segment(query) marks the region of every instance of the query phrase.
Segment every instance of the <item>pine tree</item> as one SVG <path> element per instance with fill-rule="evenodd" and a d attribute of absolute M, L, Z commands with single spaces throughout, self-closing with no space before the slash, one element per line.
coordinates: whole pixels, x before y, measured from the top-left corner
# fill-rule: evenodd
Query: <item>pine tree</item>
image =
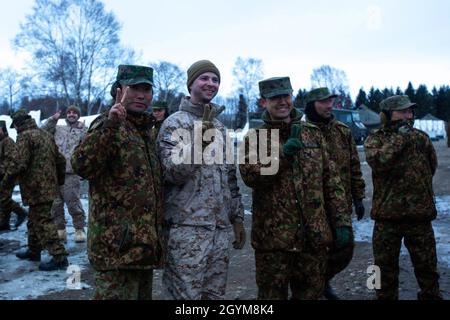
<path fill-rule="evenodd" d="M 368 101 L 366 92 L 362 89 L 364 88 L 360 88 L 360 89 L 356 98 L 355 104 L 357 108 L 361 106 L 362 105 L 368 105 Z"/>
<path fill-rule="evenodd" d="M 435 114 L 434 109 L 432 105 L 432 98 L 428 91 L 426 85 L 421 84 L 418 88 L 415 94 L 415 97 L 414 102 L 418 104 L 418 106 L 416 109 L 416 116 L 417 118 L 421 118 L 427 114 L 430 113 Z"/>
<path fill-rule="evenodd" d="M 305 108 L 306 104 L 305 103 L 305 99 L 307 92 L 307 90 L 305 89 L 299 89 L 299 90 L 294 100 L 294 107 L 297 108 Z"/>
<path fill-rule="evenodd" d="M 415 88 L 414 90 L 413 86 L 411 82 L 409 82 L 404 94 L 409 96 L 410 100 L 413 102 L 415 102 Z"/>

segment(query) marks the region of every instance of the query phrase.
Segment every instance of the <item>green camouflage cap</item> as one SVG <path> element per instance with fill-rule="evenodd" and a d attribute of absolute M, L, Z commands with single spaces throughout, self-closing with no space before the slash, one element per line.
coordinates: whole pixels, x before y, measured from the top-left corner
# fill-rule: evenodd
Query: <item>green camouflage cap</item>
<path fill-rule="evenodd" d="M 28 112 L 24 109 L 19 109 L 11 114 L 12 122 L 10 128 L 14 128 L 14 125 L 19 125 L 25 120 L 31 118 L 28 114 Z"/>
<path fill-rule="evenodd" d="M 412 103 L 407 95 L 394 95 L 396 96 L 392 96 L 385 99 L 380 102 L 380 106 L 381 110 L 392 111 L 398 111 L 407 109 L 411 107 L 416 107 L 417 105 L 416 103 Z"/>
<path fill-rule="evenodd" d="M 150 67 L 134 65 L 119 65 L 116 80 L 118 82 L 123 86 L 129 85 L 133 85 L 143 83 L 149 84 L 153 86 L 153 69 Z"/>
<path fill-rule="evenodd" d="M 167 109 L 168 109 L 168 105 L 166 101 L 158 101 L 154 102 L 152 106 L 152 110 Z"/>
<path fill-rule="evenodd" d="M 306 98 L 305 99 L 307 105 L 309 102 L 325 100 L 329 98 L 334 98 L 338 96 L 336 94 L 332 94 L 328 88 L 326 87 L 320 87 L 322 88 L 317 88 L 310 91 L 306 94 Z"/>
<path fill-rule="evenodd" d="M 261 97 L 266 98 L 270 98 L 281 95 L 291 94 L 293 91 L 289 77 L 274 77 L 272 78 L 266 79 L 259 82 L 259 88 Z"/>

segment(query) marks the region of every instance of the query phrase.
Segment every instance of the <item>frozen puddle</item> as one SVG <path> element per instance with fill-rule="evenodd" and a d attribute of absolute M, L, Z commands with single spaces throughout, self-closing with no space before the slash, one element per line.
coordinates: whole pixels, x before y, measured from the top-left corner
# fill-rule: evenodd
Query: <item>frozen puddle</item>
<path fill-rule="evenodd" d="M 0 299 L 7 300 L 22 300 L 35 298 L 49 293 L 62 291 L 68 288 L 67 281 L 74 273 L 66 273 L 66 270 L 50 272 L 44 272 L 37 270 L 40 263 L 20 260 L 15 255 L 18 251 L 26 248 L 27 240 L 26 229 L 26 222 L 18 230 L 0 234 L 0 240 L 19 241 L 21 249 L 5 254 L 0 253 Z M 88 264 L 88 260 L 86 250 L 86 243 L 75 244 L 74 239 L 74 230 L 71 218 L 66 209 L 66 214 L 68 241 L 65 247 L 69 254 L 68 259 L 70 264 L 69 268 L 81 271 L 81 282 L 74 288 L 88 288 L 89 286 L 83 282 L 83 271 Z M 81 199 L 84 211 L 88 212 L 88 199 Z M 44 250 L 41 261 L 47 261 L 52 257 Z M 21 202 L 20 195 L 13 195 L 15 201 Z"/>

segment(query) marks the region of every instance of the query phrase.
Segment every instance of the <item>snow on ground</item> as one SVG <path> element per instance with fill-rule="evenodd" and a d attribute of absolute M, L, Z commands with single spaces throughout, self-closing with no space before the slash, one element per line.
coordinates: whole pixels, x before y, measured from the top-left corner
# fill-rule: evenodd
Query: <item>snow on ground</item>
<path fill-rule="evenodd" d="M 50 272 L 44 272 L 37 270 L 40 263 L 20 260 L 15 255 L 18 251 L 4 255 L 0 253 L 0 299 L 17 300 L 29 299 L 53 292 L 64 291 L 67 287 L 67 281 L 70 275 L 65 270 Z M 82 275 L 88 261 L 86 251 L 86 243 L 75 244 L 74 239 L 74 230 L 71 218 L 66 209 L 66 228 L 68 235 L 68 240 L 65 246 L 69 254 L 68 258 L 69 264 L 79 266 Z M 25 222 L 18 230 L 4 233 L 0 235 L 0 240 L 18 241 L 22 250 L 26 248 L 27 241 L 26 228 Z M 52 257 L 44 250 L 41 261 L 47 262 Z M 88 199 L 81 199 L 82 204 L 86 214 L 88 211 Z M 19 194 L 14 194 L 13 199 L 18 202 L 22 202 Z M 81 279 L 80 288 L 90 287 Z"/>

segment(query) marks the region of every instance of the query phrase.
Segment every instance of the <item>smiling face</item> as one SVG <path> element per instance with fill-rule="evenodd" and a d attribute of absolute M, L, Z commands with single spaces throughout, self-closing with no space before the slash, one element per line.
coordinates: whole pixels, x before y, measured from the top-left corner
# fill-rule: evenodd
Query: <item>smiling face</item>
<path fill-rule="evenodd" d="M 141 84 L 129 85 L 128 88 L 129 88 L 127 92 L 126 98 L 124 103 L 127 110 L 134 112 L 141 113 L 147 110 L 147 109 L 151 104 L 153 96 L 152 87 L 151 85 L 144 83 L 139 83 Z"/>
<path fill-rule="evenodd" d="M 287 94 L 283 95 L 279 95 L 271 98 L 262 99 L 263 104 L 267 110 L 273 120 L 285 120 L 289 118 L 290 113 L 293 108 L 292 94 Z"/>
<path fill-rule="evenodd" d="M 66 115 L 67 121 L 71 124 L 73 124 L 77 122 L 79 118 L 79 117 L 78 113 L 73 110 L 69 110 Z"/>
<path fill-rule="evenodd" d="M 332 115 L 332 109 L 334 101 L 334 98 L 330 98 L 323 100 L 319 100 L 314 102 L 314 106 L 318 115 L 323 118 L 326 119 L 330 118 Z"/>
<path fill-rule="evenodd" d="M 190 88 L 191 102 L 195 104 L 200 103 L 208 103 L 217 95 L 219 88 L 220 84 L 219 77 L 214 73 L 210 72 L 206 72 L 197 77 L 189 88 Z"/>

